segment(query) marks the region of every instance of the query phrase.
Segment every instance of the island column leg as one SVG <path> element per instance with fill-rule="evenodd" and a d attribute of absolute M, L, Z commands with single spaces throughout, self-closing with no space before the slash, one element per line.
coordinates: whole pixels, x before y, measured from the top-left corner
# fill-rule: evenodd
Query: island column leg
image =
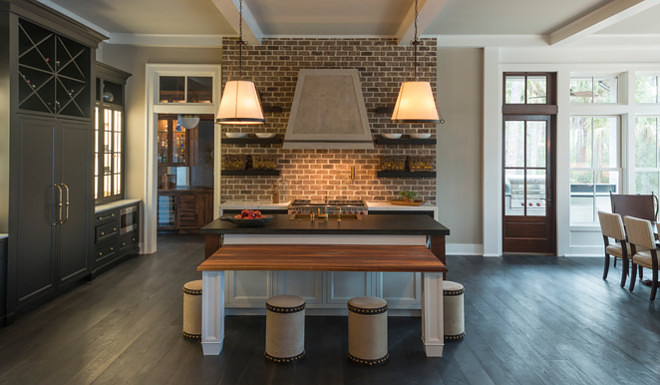
<path fill-rule="evenodd" d="M 422 273 L 422 338 L 424 345 L 425 352 L 427 357 L 441 357 L 443 353 L 444 341 L 444 326 L 443 303 L 443 277 L 442 273 Z"/>
<path fill-rule="evenodd" d="M 203 271 L 202 304 L 202 337 L 201 342 L 204 355 L 218 355 L 222 351 L 225 325 L 224 290 L 224 271 Z"/>

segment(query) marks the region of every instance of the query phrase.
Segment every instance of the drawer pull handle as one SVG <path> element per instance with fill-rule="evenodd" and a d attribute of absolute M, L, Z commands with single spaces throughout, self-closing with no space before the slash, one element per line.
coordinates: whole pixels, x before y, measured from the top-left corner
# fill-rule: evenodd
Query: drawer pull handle
<path fill-rule="evenodd" d="M 112 247 L 108 250 L 113 251 L 114 251 L 114 248 Z"/>
<path fill-rule="evenodd" d="M 134 243 L 136 240 L 136 238 L 133 237 L 132 240 Z"/>
<path fill-rule="evenodd" d="M 99 256 L 103 256 L 103 252 L 99 252 L 98 254 Z"/>
<path fill-rule="evenodd" d="M 127 244 L 124 242 L 122 242 L 122 246 L 125 246 Z"/>
<path fill-rule="evenodd" d="M 105 235 L 105 232 L 101 232 L 100 234 L 101 236 Z"/>
<path fill-rule="evenodd" d="M 115 227 L 111 230 L 114 232 L 118 229 Z"/>
<path fill-rule="evenodd" d="M 111 217 L 114 217 L 115 215 L 115 213 L 113 213 L 112 212 Z"/>

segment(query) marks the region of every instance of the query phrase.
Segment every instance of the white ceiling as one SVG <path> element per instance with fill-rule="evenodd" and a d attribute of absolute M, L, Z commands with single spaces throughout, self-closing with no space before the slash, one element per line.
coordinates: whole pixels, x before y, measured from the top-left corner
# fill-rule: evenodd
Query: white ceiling
<path fill-rule="evenodd" d="M 660 35 L 660 0 L 420 0 L 419 28 L 422 35 L 450 37 L 463 36 L 540 36 L 551 44 L 570 42 L 595 34 L 636 35 Z M 411 40 L 413 14 L 412 9 L 413 0 L 244 0 L 244 35 L 257 40 L 263 37 L 286 36 L 380 36 L 395 37 L 404 42 Z M 37 0 L 66 11 L 69 15 L 110 35 L 178 35 L 192 37 L 192 35 L 223 36 L 236 36 L 238 27 L 237 0 Z"/>

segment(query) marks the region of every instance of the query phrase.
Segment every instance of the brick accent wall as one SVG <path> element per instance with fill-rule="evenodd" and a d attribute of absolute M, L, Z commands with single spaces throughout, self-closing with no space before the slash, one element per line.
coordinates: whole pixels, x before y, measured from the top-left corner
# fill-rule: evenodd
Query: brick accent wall
<path fill-rule="evenodd" d="M 411 80 L 413 69 L 413 47 L 399 46 L 394 39 L 370 38 L 341 39 L 276 38 L 263 40 L 261 45 L 243 47 L 243 74 L 254 81 L 264 106 L 280 106 L 284 112 L 265 113 L 266 124 L 262 126 L 222 126 L 222 132 L 272 132 L 284 136 L 294 95 L 299 68 L 319 68 L 358 69 L 369 121 L 374 139 L 385 133 L 430 133 L 435 137 L 435 124 L 396 124 L 391 122 L 390 114 L 376 113 L 376 107 L 393 107 L 402 81 Z M 436 202 L 436 178 L 376 178 L 380 157 L 394 155 L 431 156 L 435 159 L 436 145 L 375 145 L 375 150 L 283 150 L 280 145 L 222 144 L 222 155 L 239 154 L 267 154 L 276 156 L 281 173 L 280 177 L 270 176 L 222 176 L 222 200 L 271 200 L 273 185 L 288 185 L 288 199 L 297 198 L 321 200 L 326 196 L 330 199 L 360 199 L 380 201 L 395 199 L 399 190 L 417 190 L 427 201 Z M 429 81 L 436 93 L 436 39 L 423 39 L 418 49 L 418 80 Z M 239 53 L 236 38 L 224 38 L 223 43 L 222 88 L 230 75 L 237 78 Z M 352 166 L 356 169 L 355 181 L 349 179 Z"/>

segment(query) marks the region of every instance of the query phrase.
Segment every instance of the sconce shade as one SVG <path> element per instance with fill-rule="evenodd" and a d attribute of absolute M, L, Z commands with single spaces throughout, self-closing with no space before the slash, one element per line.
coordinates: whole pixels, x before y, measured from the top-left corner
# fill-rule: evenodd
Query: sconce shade
<path fill-rule="evenodd" d="M 440 123 L 440 120 L 430 84 L 429 82 L 415 81 L 402 82 L 391 120 L 392 119 L 395 123 Z"/>
<path fill-rule="evenodd" d="M 216 118 L 216 123 L 224 124 L 245 125 L 250 125 L 263 124 L 265 121 L 260 103 L 254 83 L 250 81 L 234 80 L 226 83 Z"/>
<path fill-rule="evenodd" d="M 179 114 L 177 119 L 180 126 L 186 129 L 192 129 L 196 127 L 199 123 L 200 119 L 199 115 Z"/>

